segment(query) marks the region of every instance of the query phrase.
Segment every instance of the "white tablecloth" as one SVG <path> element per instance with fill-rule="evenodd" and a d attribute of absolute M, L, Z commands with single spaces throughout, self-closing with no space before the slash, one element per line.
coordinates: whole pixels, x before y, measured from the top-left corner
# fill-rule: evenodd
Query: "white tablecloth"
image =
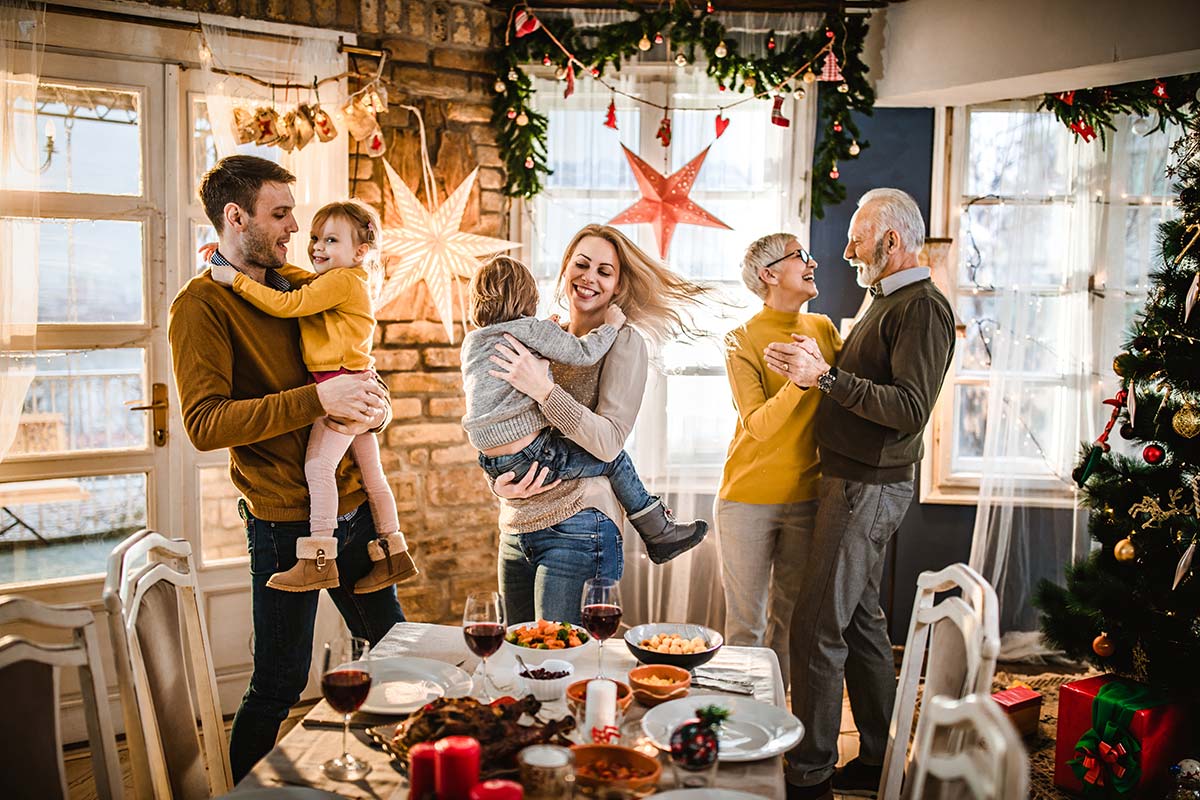
<path fill-rule="evenodd" d="M 339 730 L 308 728 L 301 724 L 292 729 L 235 789 L 233 795 L 252 788 L 287 785 L 315 786 L 347 797 L 406 800 L 408 783 L 392 766 L 388 755 L 368 745 L 364 734 L 352 730 L 351 753 L 373 764 L 372 772 L 362 781 L 351 783 L 332 781 L 323 775 L 319 765 L 340 752 L 341 734 Z M 413 655 L 461 665 L 471 672 L 479 662 L 466 647 L 460 627 L 405 622 L 395 626 L 375 648 L 376 656 Z M 771 649 L 725 646 L 702 670 L 752 682 L 756 700 L 784 707 L 786 700 L 777 658 Z M 773 798 L 784 798 L 785 788 L 780 756 L 756 762 L 719 765 L 716 786 Z M 618 637 L 604 645 L 604 675 L 621 679 L 638 663 Z M 512 656 L 504 649 L 488 660 L 488 672 L 502 688 L 514 681 Z M 593 648 L 575 658 L 576 680 L 596 676 L 598 665 L 598 649 Z M 339 717 L 323 700 L 307 715 L 306 719 L 334 720 Z M 665 757 L 660 791 L 673 787 L 673 775 Z M 625 720 L 640 718 L 647 710 L 634 701 Z M 565 714 L 565 705 L 557 703 L 545 706 L 544 715 Z M 719 691 L 696 688 L 688 696 L 721 695 Z"/>

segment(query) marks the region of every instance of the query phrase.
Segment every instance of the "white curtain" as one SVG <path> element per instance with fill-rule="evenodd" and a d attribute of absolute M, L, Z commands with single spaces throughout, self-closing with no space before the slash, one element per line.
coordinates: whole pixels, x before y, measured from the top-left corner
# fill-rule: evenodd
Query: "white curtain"
<path fill-rule="evenodd" d="M 1172 134 L 1135 135 L 1128 119 L 1120 119 L 1106 146 L 1076 142 L 1052 116 L 1024 104 L 997 118 L 1005 130 L 991 141 L 1008 143 L 984 158 L 998 162 L 998 168 L 979 178 L 975 191 L 1007 198 L 1011 202 L 965 208 L 963 252 L 977 255 L 967 274 L 994 291 L 994 306 L 967 323 L 979 325 L 990 365 L 980 491 L 970 561 L 995 587 L 1001 604 L 1002 660 L 1036 660 L 1053 655 L 1042 645 L 1032 596 L 1040 579 L 1062 582 L 1064 566 L 1088 553 L 1087 516 L 1069 496 L 1076 490 L 1071 475 L 1081 441 L 1095 440 L 1112 410 L 1099 402 L 1120 388 L 1110 368 L 1133 312 L 1143 304 L 1147 276 L 1157 259 L 1156 226 L 1172 210 L 1163 171 Z M 1108 442 L 1119 451 L 1123 443 L 1115 427 Z M 978 158 L 967 169 L 981 168 Z"/>
<path fill-rule="evenodd" d="M 39 135 L 36 124 L 37 94 L 44 40 L 44 6 L 33 7 L 24 3 L 0 3 L 0 196 L 4 209 L 21 208 L 21 215 L 37 219 L 41 158 Z M 0 217 L 0 461 L 14 441 L 26 395 L 34 376 L 34 359 L 38 303 L 38 225 L 33 220 Z"/>
<path fill-rule="evenodd" d="M 233 110 L 239 106 L 251 110 L 272 104 L 281 116 L 300 104 L 320 101 L 324 109 L 332 115 L 348 100 L 345 82 L 323 84 L 318 92 L 311 90 L 271 90 L 239 77 L 212 73 L 212 80 L 206 93 L 207 109 L 219 158 L 241 152 L 258 155 L 278 162 L 298 178 L 292 189 L 297 204 L 295 214 L 300 231 L 292 240 L 288 256 L 289 263 L 307 265 L 306 247 L 311 219 L 316 210 L 326 203 L 347 197 L 348 191 L 350 139 L 344 128 L 340 128 L 337 137 L 327 143 L 314 139 L 304 149 L 285 152 L 278 148 L 236 144 L 233 131 Z M 323 78 L 343 72 L 346 67 L 345 57 L 337 52 L 337 42 L 326 39 L 271 39 L 203 23 L 203 36 L 212 53 L 211 63 L 215 67 L 248 73 L 267 81 L 310 85 L 315 77 Z"/>

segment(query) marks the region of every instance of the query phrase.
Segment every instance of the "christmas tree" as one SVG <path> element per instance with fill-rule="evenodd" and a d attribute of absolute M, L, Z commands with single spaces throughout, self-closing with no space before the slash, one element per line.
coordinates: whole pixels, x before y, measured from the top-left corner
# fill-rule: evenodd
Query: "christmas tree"
<path fill-rule="evenodd" d="M 1104 403 L 1112 407 L 1110 422 L 1097 442 L 1085 444 L 1073 476 L 1081 488 L 1081 502 L 1090 512 L 1090 535 L 1099 545 L 1090 555 L 1067 569 L 1065 587 L 1043 582 L 1037 596 L 1044 634 L 1051 644 L 1106 671 L 1116 672 L 1161 687 L 1195 689 L 1200 653 L 1200 525 L 1200 255 L 1200 123 L 1193 118 L 1182 139 L 1172 149 L 1172 165 L 1167 175 L 1175 179 L 1181 216 L 1159 226 L 1162 264 L 1152 276 L 1146 305 L 1134 321 L 1123 351 L 1115 357 L 1113 368 L 1122 381 L 1119 393 Z M 1132 442 L 1136 455 L 1129 457 L 1110 451 L 1107 435 L 1115 428 L 1121 437 Z"/>

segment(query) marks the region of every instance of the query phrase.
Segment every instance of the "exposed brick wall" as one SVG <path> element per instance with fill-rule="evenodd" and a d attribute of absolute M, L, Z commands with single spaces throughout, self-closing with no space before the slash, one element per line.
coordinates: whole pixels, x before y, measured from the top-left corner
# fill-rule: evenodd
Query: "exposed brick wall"
<path fill-rule="evenodd" d="M 463 219 L 463 230 L 504 238 L 508 232 L 503 164 L 490 124 L 493 75 L 489 60 L 501 12 L 487 2 L 435 0 L 361 0 L 357 3 L 316 0 L 151 0 L 148 4 L 357 31 L 359 46 L 388 50 L 389 110 L 381 120 L 388 143 L 387 159 L 421 199 L 420 141 L 415 115 L 399 106 L 404 103 L 421 109 L 440 199 L 444 199 L 477 165 L 481 168 Z M 463 320 L 455 325 L 455 344 L 451 344 L 422 284 L 380 312 L 375 348 L 378 369 L 391 388 L 394 421 L 382 440 L 384 463 L 397 499 L 401 521 L 423 574 L 416 582 L 399 586 L 399 595 L 408 618 L 421 621 L 458 622 L 469 590 L 496 588 L 497 507 L 459 423 L 464 406 L 458 362 Z M 399 223 L 385 208 L 386 176 L 371 158 L 355 155 L 352 147 L 350 176 L 354 194 L 385 213 L 385 225 Z M 359 59 L 364 71 L 372 66 L 370 59 Z"/>

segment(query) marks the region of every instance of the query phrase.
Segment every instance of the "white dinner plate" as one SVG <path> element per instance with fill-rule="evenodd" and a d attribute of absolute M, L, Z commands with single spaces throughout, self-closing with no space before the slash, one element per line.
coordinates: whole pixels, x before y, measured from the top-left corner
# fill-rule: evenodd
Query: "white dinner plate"
<path fill-rule="evenodd" d="M 459 667 L 439 661 L 411 656 L 391 656 L 371 662 L 372 684 L 367 699 L 361 707 L 362 711 L 379 714 L 407 714 L 440 697 L 454 698 L 467 696 L 472 688 L 472 677 Z"/>
<path fill-rule="evenodd" d="M 708 704 L 719 705 L 730 710 L 731 714 L 719 729 L 719 760 L 726 762 L 745 762 L 763 759 L 784 753 L 800 740 L 804 732 L 803 724 L 786 710 L 750 698 L 730 696 L 705 696 L 668 701 L 648 711 L 642 719 L 642 726 L 645 733 L 660 749 L 669 750 L 671 733 L 682 724 L 696 717 L 696 708 Z"/>
<path fill-rule="evenodd" d="M 656 798 L 670 798 L 674 800 L 762 800 L 761 796 L 744 792 L 715 788 L 698 788 L 694 789 L 678 789 L 655 794 Z"/>

